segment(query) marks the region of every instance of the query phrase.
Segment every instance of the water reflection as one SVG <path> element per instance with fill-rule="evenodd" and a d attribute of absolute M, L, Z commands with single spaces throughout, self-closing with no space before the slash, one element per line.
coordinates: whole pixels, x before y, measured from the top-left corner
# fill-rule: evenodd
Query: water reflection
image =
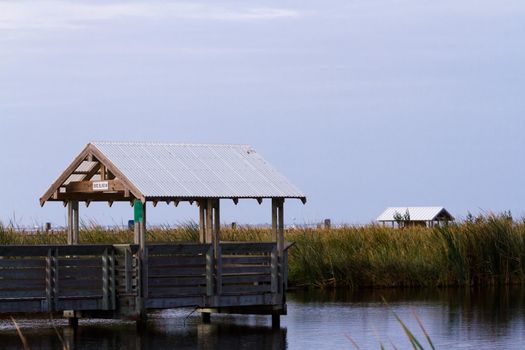
<path fill-rule="evenodd" d="M 55 320 L 58 332 L 73 349 L 251 349 L 344 349 L 353 348 L 347 336 L 351 337 L 364 349 L 378 349 L 381 342 L 390 348 L 392 343 L 399 349 L 408 348 L 409 344 L 392 311 L 396 312 L 421 339 L 422 333 L 411 311 L 417 312 L 438 348 L 485 349 L 499 348 L 520 349 L 525 347 L 525 288 L 496 289 L 486 290 L 468 289 L 449 289 L 407 290 L 397 289 L 349 291 L 321 291 L 289 293 L 289 316 L 283 317 L 281 330 L 273 330 L 268 316 L 239 316 L 223 315 L 213 316 L 211 324 L 201 324 L 199 315 L 191 314 L 191 310 L 167 310 L 150 314 L 147 331 L 137 332 L 134 322 L 99 320 L 82 320 L 76 333 L 68 328 L 63 320 Z M 19 323 L 33 349 L 62 349 L 62 344 L 55 330 L 47 319 L 31 319 L 18 316 Z M 21 343 L 11 322 L 6 319 L 0 321 L 0 349 L 21 349 Z M 388 306 L 384 305 L 382 297 L 388 301 Z"/>
<path fill-rule="evenodd" d="M 342 290 L 326 292 L 316 291 L 307 293 L 299 292 L 289 296 L 293 301 L 304 306 L 294 310 L 298 311 L 307 308 L 324 309 L 329 308 L 337 313 L 334 317 L 339 321 L 333 326 L 339 328 L 340 340 L 346 334 L 357 340 L 359 344 L 365 348 L 377 348 L 380 342 L 387 344 L 393 343 L 399 347 L 408 346 L 406 336 L 392 312 L 397 313 L 409 327 L 423 339 L 423 335 L 413 313 L 416 312 L 429 332 L 435 344 L 450 348 L 474 348 L 481 349 L 488 348 L 525 349 L 524 325 L 525 307 L 525 289 L 519 287 L 515 288 L 469 289 L 389 289 L 363 290 L 351 292 Z M 343 347 L 335 343 L 333 347 Z M 383 298 L 387 301 L 388 305 L 383 302 Z M 340 323 L 346 326 L 339 327 Z"/>
<path fill-rule="evenodd" d="M 74 331 L 63 322 L 58 325 L 57 330 L 59 334 L 50 326 L 48 320 L 40 319 L 21 319 L 19 323 L 32 349 L 62 349 L 63 345 L 59 335 L 71 350 L 80 349 L 106 350 L 113 349 L 213 349 L 286 349 L 286 328 L 274 330 L 269 323 L 264 325 L 253 324 L 249 317 L 242 317 L 247 324 L 238 324 L 238 320 L 230 322 L 227 317 L 215 317 L 215 323 L 209 324 L 200 324 L 200 317 L 193 317 L 183 322 L 182 318 L 171 318 L 170 312 L 165 312 L 160 315 L 156 314 L 149 322 L 146 330 L 138 332 L 134 323 L 124 323 L 112 321 L 83 321 L 78 329 Z M 22 349 L 21 343 L 14 328 L 6 320 L 2 325 L 2 331 L 0 331 L 1 349 Z M 180 314 L 180 310 L 175 313 Z"/>

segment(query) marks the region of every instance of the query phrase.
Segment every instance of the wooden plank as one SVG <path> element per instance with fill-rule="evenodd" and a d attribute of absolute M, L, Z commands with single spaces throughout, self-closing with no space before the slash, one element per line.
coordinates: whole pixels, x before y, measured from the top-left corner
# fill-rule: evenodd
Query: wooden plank
<path fill-rule="evenodd" d="M 226 294 L 238 294 L 240 295 L 248 293 L 262 293 L 266 292 L 270 293 L 271 289 L 270 285 L 266 284 L 262 284 L 264 285 L 224 285 L 223 288 L 223 293 Z"/>
<path fill-rule="evenodd" d="M 77 245 L 73 246 L 61 245 L 51 246 L 56 249 L 59 256 L 65 256 L 63 255 L 72 256 L 76 255 L 83 256 L 91 255 L 96 256 L 101 256 L 106 249 L 111 250 L 113 249 L 112 245 L 102 244 L 90 245 L 86 245 Z"/>
<path fill-rule="evenodd" d="M 192 256 L 182 256 L 178 255 L 176 256 L 172 255 L 156 256 L 149 256 L 149 267 L 164 266 L 170 266 L 174 267 L 181 266 L 189 266 L 200 265 L 204 266 L 206 263 L 206 258 L 204 254 L 200 255 Z"/>
<path fill-rule="evenodd" d="M 39 256 L 42 257 L 46 257 L 49 249 L 55 246 L 41 245 L 2 245 L 0 248 L 0 256 L 5 257 L 17 257 L 15 258 L 24 257 L 35 257 Z"/>
<path fill-rule="evenodd" d="M 38 297 L 43 299 L 46 297 L 46 293 L 45 289 L 41 289 L 43 290 L 28 290 L 6 291 L 0 291 L 0 299 L 3 298 L 19 298 L 34 297 Z"/>
<path fill-rule="evenodd" d="M 15 268 L 36 267 L 46 267 L 46 260 L 43 256 L 42 258 L 16 258 L 0 259 L 0 268 Z"/>
<path fill-rule="evenodd" d="M 150 267 L 148 270 L 148 274 L 150 278 L 163 277 L 187 276 L 204 275 L 206 274 L 206 267 L 205 266 L 201 267 L 181 267 L 177 268 L 165 267 Z"/>
<path fill-rule="evenodd" d="M 225 242 L 221 243 L 223 254 L 227 255 L 231 253 L 245 253 L 243 254 L 250 253 L 271 253 L 272 247 L 277 243 L 269 242 L 259 242 L 253 243 L 249 242 L 235 243 Z"/>
<path fill-rule="evenodd" d="M 260 294 L 232 295 L 226 295 L 218 296 L 212 299 L 209 307 L 227 307 L 234 306 L 239 307 L 239 306 L 262 305 L 272 305 L 272 294 L 266 293 L 267 294 L 262 293 Z"/>
<path fill-rule="evenodd" d="M 233 266 L 235 267 L 229 266 L 224 266 L 223 269 L 223 273 L 224 275 L 229 274 L 246 274 L 250 273 L 265 274 L 270 274 L 271 272 L 271 267 L 269 266 Z"/>
<path fill-rule="evenodd" d="M 223 265 L 227 265 L 250 264 L 258 265 L 267 264 L 271 264 L 271 256 L 257 256 L 255 255 L 251 256 L 241 255 L 237 256 L 233 255 L 227 255 L 229 256 L 222 255 L 222 261 Z"/>
<path fill-rule="evenodd" d="M 188 296 L 190 297 L 185 297 L 171 298 L 167 297 L 161 298 L 148 298 L 145 302 L 146 308 L 151 309 L 162 309 L 182 307 L 197 306 L 204 306 L 204 296 Z"/>
<path fill-rule="evenodd" d="M 71 310 L 101 310 L 101 297 L 96 297 L 68 296 L 66 297 L 57 298 L 56 307 L 56 311 Z"/>
<path fill-rule="evenodd" d="M 22 299 L 6 299 L 0 300 L 0 313 L 14 313 L 23 312 L 27 313 L 34 312 L 48 312 L 47 308 L 43 307 L 45 302 L 41 297 L 31 298 L 27 297 Z"/>
<path fill-rule="evenodd" d="M 60 279 L 71 278 L 87 279 L 88 278 L 102 278 L 103 274 L 103 269 L 99 267 L 64 267 L 59 265 L 58 270 L 60 274 Z"/>
<path fill-rule="evenodd" d="M 60 290 L 81 289 L 97 289 L 102 292 L 102 279 L 61 279 L 60 282 Z"/>
<path fill-rule="evenodd" d="M 59 297 L 82 297 L 99 298 L 103 299 L 103 294 L 101 290 L 102 289 L 85 289 L 81 290 L 60 290 L 58 296 Z M 104 309 L 104 305 L 102 305 L 103 310 Z"/>
<path fill-rule="evenodd" d="M 10 290 L 19 288 L 20 289 L 28 288 L 39 289 L 45 290 L 46 286 L 46 278 L 36 279 L 28 279 L 22 278 L 24 279 L 4 279 L 0 280 L 0 290 Z"/>
<path fill-rule="evenodd" d="M 45 280 L 46 272 L 45 268 L 28 268 L 24 269 L 0 269 L 0 283 L 9 283 L 5 280 L 12 279 L 40 279 Z"/>
<path fill-rule="evenodd" d="M 60 256 L 58 260 L 61 267 L 96 267 L 101 269 L 102 267 L 102 261 L 100 257 L 78 258 L 61 258 Z"/>
<path fill-rule="evenodd" d="M 205 276 L 199 277 L 179 277 L 157 278 L 151 278 L 151 275 L 148 281 L 150 288 L 157 287 L 167 287 L 174 286 L 172 287 L 183 286 L 206 285 L 206 280 Z"/>
<path fill-rule="evenodd" d="M 150 288 L 149 292 L 148 297 L 172 297 L 194 295 L 206 295 L 206 286 L 192 286 L 190 287 L 160 287 Z"/>
<path fill-rule="evenodd" d="M 223 276 L 223 285 L 233 284 L 252 283 L 270 283 L 271 281 L 271 276 L 267 274 L 254 274 L 252 275 L 239 275 L 227 276 Z"/>
<path fill-rule="evenodd" d="M 185 244 L 152 244 L 148 246 L 150 255 L 151 256 L 163 254 L 185 254 L 189 255 L 204 254 L 208 251 L 210 244 L 199 244 L 187 243 Z"/>

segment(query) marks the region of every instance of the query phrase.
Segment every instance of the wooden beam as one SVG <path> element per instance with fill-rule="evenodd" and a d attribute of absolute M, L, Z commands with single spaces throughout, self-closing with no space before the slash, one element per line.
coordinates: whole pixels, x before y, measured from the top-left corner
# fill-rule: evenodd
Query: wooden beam
<path fill-rule="evenodd" d="M 85 193 L 96 193 L 105 192 L 124 191 L 126 188 L 124 184 L 118 178 L 113 180 L 99 181 L 84 181 L 72 182 L 66 185 L 66 193 L 72 193 L 76 192 Z M 104 188 L 103 191 L 99 188 Z M 99 187 L 97 190 L 97 184 Z"/>
<path fill-rule="evenodd" d="M 58 178 L 49 188 L 40 199 L 41 206 L 43 206 L 46 201 L 52 196 L 54 192 L 58 190 L 60 186 L 64 183 L 74 170 L 76 170 L 80 165 L 92 151 L 92 144 L 88 144 L 81 152 L 72 162 L 62 173 Z"/>
<path fill-rule="evenodd" d="M 94 167 L 91 170 L 87 172 L 85 178 L 84 176 L 83 181 L 87 181 L 91 180 L 92 177 L 99 171 L 100 167 L 100 163 L 96 163 Z"/>
<path fill-rule="evenodd" d="M 100 177 L 101 181 L 107 180 L 107 176 L 106 167 L 105 165 L 101 163 L 100 166 Z"/>
<path fill-rule="evenodd" d="M 112 201 L 130 201 L 130 198 L 123 197 L 123 192 L 118 192 L 116 193 L 62 193 L 58 195 L 57 199 L 51 199 L 48 201 L 62 201 L 67 202 L 68 200 L 89 201 L 97 202 L 98 201 L 105 201 L 103 202 Z"/>

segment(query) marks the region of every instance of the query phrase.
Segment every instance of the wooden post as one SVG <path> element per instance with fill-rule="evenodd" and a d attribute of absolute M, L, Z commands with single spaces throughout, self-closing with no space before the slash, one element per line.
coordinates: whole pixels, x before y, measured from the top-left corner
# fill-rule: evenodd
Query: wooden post
<path fill-rule="evenodd" d="M 206 219 L 206 208 L 207 204 L 205 200 L 200 200 L 199 203 L 199 241 L 200 243 L 204 243 L 206 242 L 205 237 L 206 239 L 206 227 L 205 223 Z"/>
<path fill-rule="evenodd" d="M 284 303 L 284 295 L 285 291 L 284 284 L 285 265 L 284 254 L 284 215 L 283 213 L 284 199 L 280 198 L 272 198 L 272 240 L 276 243 L 276 247 L 272 250 L 271 261 L 272 265 L 271 282 L 271 291 L 278 296 L 280 296 L 280 303 Z M 276 310 L 272 314 L 272 325 L 275 329 L 280 327 L 280 312 Z"/>
<path fill-rule="evenodd" d="M 279 293 L 279 280 L 278 276 L 279 274 L 279 264 L 278 259 L 279 259 L 277 251 L 278 233 L 277 231 L 278 219 L 277 215 L 278 201 L 276 198 L 272 198 L 272 241 L 276 243 L 276 247 L 272 250 L 271 263 L 271 272 L 272 270 L 271 279 L 271 289 L 272 293 Z"/>
<path fill-rule="evenodd" d="M 136 199 L 134 203 L 135 223 L 135 228 L 134 243 L 140 245 L 137 253 L 138 261 L 137 282 L 139 289 L 138 297 L 136 301 L 136 311 L 138 315 L 137 322 L 137 327 L 140 327 L 144 325 L 147 318 L 147 312 L 145 308 L 145 300 L 148 295 L 148 254 L 146 244 L 146 204 Z"/>
<path fill-rule="evenodd" d="M 68 219 L 67 228 L 68 226 L 67 233 L 67 244 L 69 245 L 73 244 L 73 206 L 72 201 L 68 201 L 67 204 L 67 221 Z"/>
<path fill-rule="evenodd" d="M 215 287 L 214 286 L 215 263 L 214 242 L 212 241 L 214 228 L 213 221 L 213 199 L 206 199 L 205 232 L 205 243 L 210 244 L 210 246 L 206 255 L 206 288 L 208 298 L 213 296 Z"/>
<path fill-rule="evenodd" d="M 277 252 L 279 263 L 279 293 L 284 294 L 283 270 L 284 256 L 284 211 L 283 213 L 284 205 L 284 199 L 279 199 L 278 204 L 278 218 L 277 241 Z"/>
<path fill-rule="evenodd" d="M 148 280 L 148 251 L 146 245 L 147 241 L 146 240 L 146 229 L 147 225 L 146 220 L 146 202 L 143 205 L 143 219 L 140 226 L 140 235 L 139 254 L 141 261 L 141 268 L 142 276 L 141 274 L 142 297 L 147 299 L 148 293 L 148 288 L 147 284 Z"/>
<path fill-rule="evenodd" d="M 215 280 L 216 290 L 216 294 L 218 295 L 222 294 L 222 263 L 220 241 L 220 199 L 216 199 L 214 202 L 214 221 L 213 238 L 214 254 L 214 258 L 216 263 Z"/>
<path fill-rule="evenodd" d="M 140 248 L 143 252 L 144 251 L 146 244 L 146 234 L 147 224 L 146 203 L 143 203 L 143 220 L 141 224 L 140 241 Z"/>
<path fill-rule="evenodd" d="M 205 242 L 208 243 L 212 243 L 213 237 L 213 232 L 214 228 L 213 221 L 213 199 L 207 199 L 206 202 L 206 220 L 205 229 L 206 227 Z"/>
<path fill-rule="evenodd" d="M 68 229 L 67 242 L 69 245 L 73 245 L 78 244 L 79 240 L 79 201 L 68 201 Z"/>
<path fill-rule="evenodd" d="M 79 242 L 79 202 L 77 201 L 73 201 L 73 222 L 74 220 L 73 227 L 73 244 L 78 244 Z"/>

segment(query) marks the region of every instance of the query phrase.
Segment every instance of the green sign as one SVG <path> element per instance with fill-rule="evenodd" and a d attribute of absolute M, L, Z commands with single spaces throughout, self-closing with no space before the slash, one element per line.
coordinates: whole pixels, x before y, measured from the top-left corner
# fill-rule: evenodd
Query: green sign
<path fill-rule="evenodd" d="M 134 203 L 134 218 L 135 222 L 143 222 L 144 214 L 143 209 L 143 205 L 141 201 L 139 200 L 135 200 Z"/>

